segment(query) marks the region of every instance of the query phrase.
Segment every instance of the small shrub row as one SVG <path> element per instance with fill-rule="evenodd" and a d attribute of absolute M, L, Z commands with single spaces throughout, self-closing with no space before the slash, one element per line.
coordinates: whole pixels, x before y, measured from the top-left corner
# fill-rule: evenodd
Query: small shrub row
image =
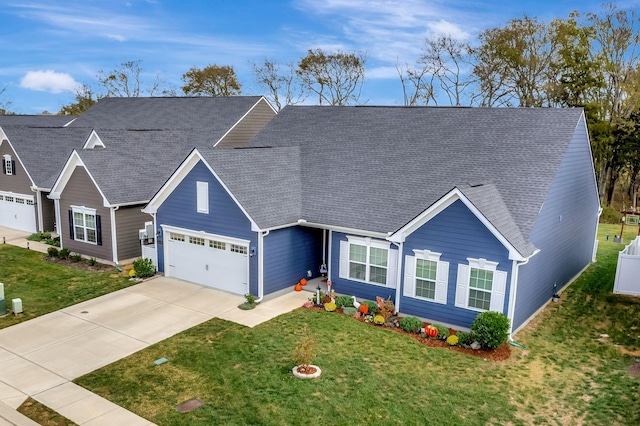
<path fill-rule="evenodd" d="M 147 258 L 143 258 L 134 260 L 133 265 L 133 270 L 135 270 L 135 275 L 140 278 L 144 278 L 153 276 L 155 274 L 156 270 L 151 259 Z"/>

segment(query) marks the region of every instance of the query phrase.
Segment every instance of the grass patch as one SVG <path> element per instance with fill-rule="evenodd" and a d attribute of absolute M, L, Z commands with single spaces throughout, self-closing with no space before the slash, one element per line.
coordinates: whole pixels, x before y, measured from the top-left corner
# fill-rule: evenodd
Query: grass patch
<path fill-rule="evenodd" d="M 77 424 L 40 403 L 29 397 L 18 409 L 17 411 L 35 421 L 40 425 L 45 426 L 76 426 Z"/>
<path fill-rule="evenodd" d="M 471 425 L 501 424 L 600 425 L 640 425 L 640 378 L 631 376 L 625 371 L 635 358 L 621 353 L 620 348 L 638 349 L 640 306 L 637 299 L 611 295 L 617 254 L 625 246 L 605 241 L 604 235 L 619 233 L 618 225 L 600 225 L 599 260 L 564 292 L 559 303 L 551 304 L 515 338 L 529 349 L 517 350 L 507 362 L 493 363 L 445 349 L 426 347 L 403 335 L 361 323 L 343 315 L 298 309 L 252 329 L 218 319 L 200 325 L 100 370 L 78 379 L 77 383 L 160 425 L 254 424 L 259 425 L 325 424 L 404 424 Z M 294 378 L 289 371 L 294 367 L 293 353 L 305 323 L 317 341 L 315 362 L 324 371 L 320 379 L 304 381 Z M 200 398 L 205 404 L 189 413 L 177 413 L 176 406 L 192 398 Z M 633 227 L 625 236 L 625 241 L 631 241 L 638 229 Z M 157 367 L 153 360 L 167 357 L 170 361 Z"/>
<path fill-rule="evenodd" d="M 131 284 L 126 277 L 119 276 L 115 270 L 107 272 L 97 272 L 81 270 L 67 266 L 48 262 L 42 258 L 45 254 L 9 245 L 0 245 L 0 277 L 5 287 L 5 298 L 9 309 L 12 298 L 22 298 L 24 313 L 18 316 L 10 315 L 0 318 L 0 329 L 30 319 L 127 287 Z"/>

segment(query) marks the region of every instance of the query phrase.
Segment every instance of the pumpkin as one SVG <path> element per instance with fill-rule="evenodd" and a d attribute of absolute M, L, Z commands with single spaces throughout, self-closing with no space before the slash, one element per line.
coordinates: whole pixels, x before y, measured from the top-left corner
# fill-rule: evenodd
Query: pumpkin
<path fill-rule="evenodd" d="M 432 326 L 433 325 L 428 325 L 425 329 L 425 334 L 429 337 L 434 338 L 438 336 L 438 330 L 437 328 Z"/>
<path fill-rule="evenodd" d="M 304 278 L 302 278 L 299 282 L 301 286 L 306 286 L 307 284 L 307 280 Z"/>
<path fill-rule="evenodd" d="M 367 314 L 369 310 L 369 309 L 368 305 L 363 303 L 364 304 L 361 304 L 359 308 L 359 312 L 364 313 L 362 314 Z"/>
<path fill-rule="evenodd" d="M 302 291 L 302 285 L 301 287 L 300 283 L 297 283 L 294 288 L 294 290 L 300 292 L 298 291 Z"/>

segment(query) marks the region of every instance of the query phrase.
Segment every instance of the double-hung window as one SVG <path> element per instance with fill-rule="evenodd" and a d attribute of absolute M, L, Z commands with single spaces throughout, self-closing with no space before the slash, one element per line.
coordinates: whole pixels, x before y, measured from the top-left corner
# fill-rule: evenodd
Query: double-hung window
<path fill-rule="evenodd" d="M 390 250 L 390 243 L 386 241 L 376 240 L 366 237 L 356 237 L 348 236 L 348 241 L 341 241 L 340 264 L 339 277 L 379 285 L 395 287 L 395 281 L 393 278 L 395 274 L 396 254 Z"/>
<path fill-rule="evenodd" d="M 427 250 L 421 250 L 413 249 L 413 255 L 405 255 L 405 262 L 404 285 L 403 296 L 445 304 L 447 303 L 447 298 L 449 267 L 449 263 L 445 261 L 440 261 L 441 254 Z"/>
<path fill-rule="evenodd" d="M 94 244 L 98 243 L 97 237 L 98 233 L 97 228 L 96 212 L 95 209 L 90 209 L 83 207 L 72 207 L 73 233 L 73 239 L 77 241 L 81 241 Z"/>
<path fill-rule="evenodd" d="M 468 258 L 468 264 L 458 264 L 458 272 L 456 294 L 456 306 L 477 311 L 494 311 L 503 312 L 505 297 L 507 273 L 497 269 L 498 263 L 489 261 L 485 259 L 476 259 Z"/>

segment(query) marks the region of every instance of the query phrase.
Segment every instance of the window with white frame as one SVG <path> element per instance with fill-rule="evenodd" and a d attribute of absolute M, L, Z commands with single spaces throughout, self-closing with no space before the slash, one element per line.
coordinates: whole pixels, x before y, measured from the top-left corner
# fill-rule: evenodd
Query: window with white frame
<path fill-rule="evenodd" d="M 503 312 L 504 306 L 506 288 L 507 272 L 501 271 L 497 269 L 498 263 L 486 260 L 481 258 L 479 259 L 468 258 L 468 264 L 458 264 L 458 272 L 456 294 L 456 306 L 477 311 L 494 311 Z"/>
<path fill-rule="evenodd" d="M 94 244 L 97 244 L 96 210 L 80 207 L 72 207 L 73 217 L 73 239 L 77 241 L 81 241 Z"/>
<path fill-rule="evenodd" d="M 396 252 L 390 251 L 390 243 L 385 241 L 377 240 L 366 237 L 356 237 L 348 236 L 346 241 L 341 241 L 340 252 L 340 264 L 339 277 L 379 285 L 395 287 Z"/>
<path fill-rule="evenodd" d="M 447 298 L 449 266 L 448 262 L 440 260 L 441 253 L 434 252 L 427 250 L 421 250 L 413 249 L 413 256 L 409 255 L 405 256 L 404 290 L 403 295 L 408 297 L 446 304 Z"/>
<path fill-rule="evenodd" d="M 209 214 L 209 205 L 208 182 L 204 182 L 198 181 L 197 184 L 197 195 L 196 193 L 197 201 L 197 212 L 202 213 Z"/>
<path fill-rule="evenodd" d="M 4 155 L 3 158 L 3 171 L 5 175 L 14 175 L 15 173 L 15 161 L 13 160 L 12 159 L 10 155 Z"/>

